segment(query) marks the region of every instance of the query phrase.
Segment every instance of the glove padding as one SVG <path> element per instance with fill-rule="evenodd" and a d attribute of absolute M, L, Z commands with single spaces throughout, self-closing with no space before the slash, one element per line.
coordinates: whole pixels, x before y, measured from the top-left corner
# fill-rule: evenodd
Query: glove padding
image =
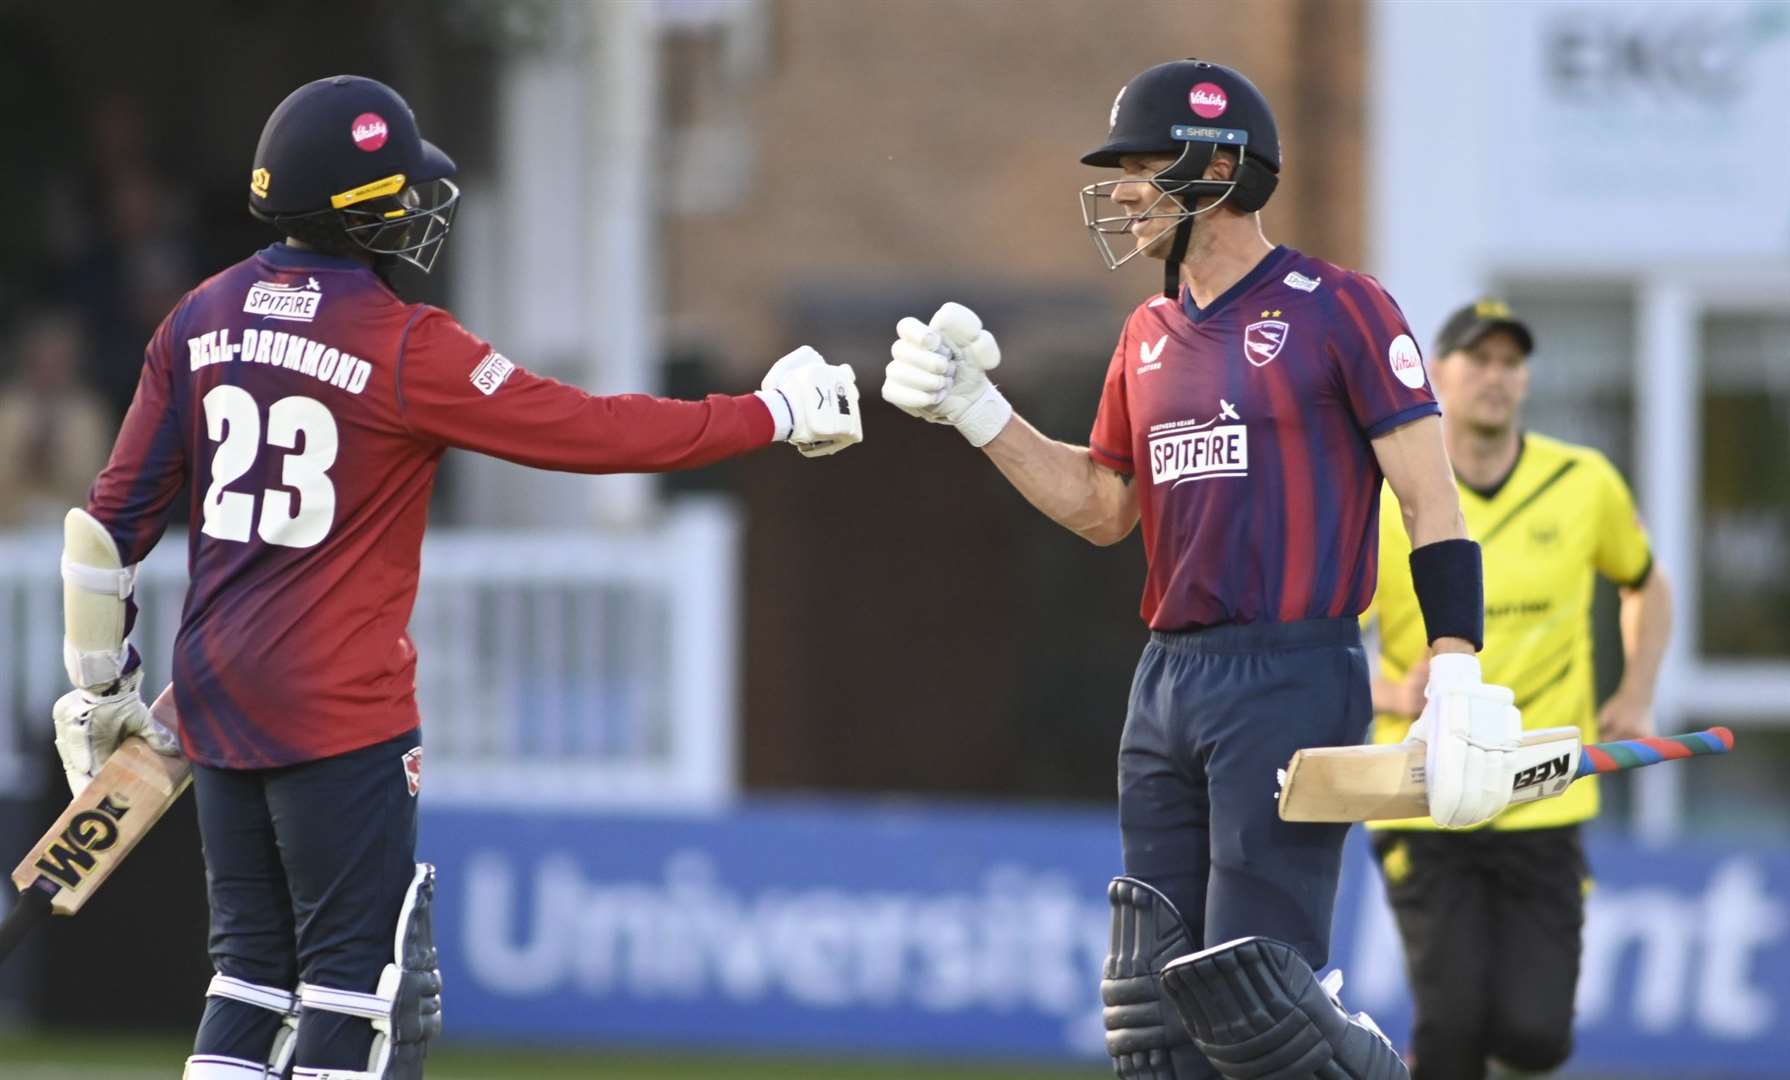
<path fill-rule="evenodd" d="M 72 792 L 78 796 L 124 739 L 134 734 L 142 737 L 156 752 L 171 756 L 179 754 L 178 740 L 171 730 L 154 717 L 140 696 L 141 670 L 124 675 L 106 694 L 77 689 L 61 697 L 53 707 L 55 743 Z"/>
<path fill-rule="evenodd" d="M 1521 751 L 1522 722 L 1510 689 L 1482 683 L 1478 658 L 1464 653 L 1445 653 L 1432 657 L 1424 711 L 1411 729 L 1410 738 L 1426 742 L 1425 775 L 1430 816 L 1436 824 L 1445 828 L 1465 828 L 1491 820 L 1511 802 L 1513 769 Z"/>
<path fill-rule="evenodd" d="M 1012 416 L 1012 407 L 986 375 L 1000 364 L 999 346 L 972 310 L 950 301 L 936 312 L 929 325 L 909 316 L 900 320 L 881 392 L 885 400 L 909 414 L 931 422 L 954 425 L 973 446 L 982 447 L 997 436 Z"/>
<path fill-rule="evenodd" d="M 762 379 L 760 396 L 777 395 L 788 414 L 790 428 L 787 438 L 805 458 L 829 455 L 863 440 L 862 419 L 854 370 L 848 365 L 829 365 L 813 347 L 802 346 L 780 358 Z M 774 415 L 779 413 L 776 403 L 766 400 Z"/>

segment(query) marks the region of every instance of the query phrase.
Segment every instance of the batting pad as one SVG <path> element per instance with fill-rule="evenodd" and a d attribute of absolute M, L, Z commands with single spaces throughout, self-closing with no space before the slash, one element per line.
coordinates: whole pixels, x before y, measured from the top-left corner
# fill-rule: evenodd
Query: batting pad
<path fill-rule="evenodd" d="M 1302 956 L 1290 946 L 1269 938 L 1254 937 L 1235 940 L 1171 962 L 1162 972 L 1162 987 L 1193 1034 L 1194 1042 L 1223 1077 L 1233 1080 L 1406 1080 L 1410 1077 L 1402 1061 L 1376 1029 L 1350 1016 L 1325 991 Z"/>

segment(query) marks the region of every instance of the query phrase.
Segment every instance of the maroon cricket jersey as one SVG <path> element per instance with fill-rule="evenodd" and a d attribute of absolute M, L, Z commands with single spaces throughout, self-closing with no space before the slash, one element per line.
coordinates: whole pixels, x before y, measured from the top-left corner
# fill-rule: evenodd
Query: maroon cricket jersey
<path fill-rule="evenodd" d="M 176 306 L 151 339 L 133 403 L 87 507 L 114 536 L 126 566 L 140 561 L 158 541 L 181 483 L 191 480 L 190 580 L 172 665 L 184 752 L 197 763 L 228 768 L 273 767 L 328 757 L 386 740 L 417 726 L 414 649 L 408 634 L 430 493 L 441 456 L 455 446 L 536 467 L 588 473 L 661 471 L 703 465 L 770 442 L 775 427 L 767 407 L 750 395 L 681 403 L 639 395 L 597 397 L 518 367 L 439 308 L 404 302 L 361 262 L 274 245 L 202 283 Z"/>
<path fill-rule="evenodd" d="M 1230 623 L 1275 622 L 1357 615 L 1369 604 L 1375 585 L 1381 472 L 1369 441 L 1417 418 L 1439 413 L 1419 351 L 1399 308 L 1374 279 L 1279 246 L 1208 307 L 1198 308 L 1185 288 L 1179 302 L 1159 296 L 1139 306 L 1129 319 L 1111 361 L 1090 442 L 1094 461 L 1135 478 L 1148 570 L 1140 614 L 1153 629 L 1176 630 Z"/>

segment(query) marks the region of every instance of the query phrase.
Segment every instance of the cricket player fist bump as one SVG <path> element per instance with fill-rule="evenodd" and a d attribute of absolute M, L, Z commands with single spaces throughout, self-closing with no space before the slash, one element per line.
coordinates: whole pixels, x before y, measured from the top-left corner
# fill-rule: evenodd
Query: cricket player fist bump
<path fill-rule="evenodd" d="M 848 365 L 829 365 L 815 349 L 803 345 L 778 360 L 764 377 L 758 395 L 773 414 L 779 439 L 793 443 L 804 457 L 828 456 L 864 439 L 854 370 Z"/>
<path fill-rule="evenodd" d="M 1490 820 L 1509 805 L 1517 759 L 1520 755 L 1521 719 L 1509 688 L 1483 683 L 1478 656 L 1462 652 L 1443 652 L 1431 658 L 1424 708 L 1410 735 L 1426 743 L 1425 774 L 1431 818 L 1440 826 L 1451 828 L 1469 827 Z"/>
<path fill-rule="evenodd" d="M 1012 417 L 1012 407 L 986 375 L 1000 363 L 1000 347 L 975 313 L 961 304 L 947 302 L 925 324 L 912 316 L 900 319 L 882 389 L 884 399 L 909 414 L 934 423 L 951 424 L 974 446 L 983 447 L 997 436 Z"/>

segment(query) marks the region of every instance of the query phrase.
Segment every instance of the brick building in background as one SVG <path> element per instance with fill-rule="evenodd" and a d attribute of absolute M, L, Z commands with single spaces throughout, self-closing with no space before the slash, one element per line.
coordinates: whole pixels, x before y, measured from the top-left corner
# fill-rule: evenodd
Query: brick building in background
<path fill-rule="evenodd" d="M 888 0 L 876 3 L 780 0 L 765 5 L 759 25 L 734 36 L 709 26 L 667 35 L 662 65 L 668 133 L 663 144 L 667 235 L 663 274 L 668 342 L 724 348 L 723 361 L 746 375 L 806 329 L 791 316 L 812 298 L 896 289 L 930 298 L 946 285 L 974 285 L 991 292 L 1084 297 L 1097 325 L 1080 326 L 1080 309 L 1035 328 L 1006 327 L 1003 342 L 1034 332 L 1040 341 L 1086 340 L 1100 365 L 1127 310 L 1156 286 L 1155 272 L 1134 267 L 1106 275 L 1082 226 L 1076 191 L 1103 175 L 1076 160 L 1101 140 L 1113 95 L 1139 69 L 1189 54 L 1228 63 L 1252 77 L 1274 105 L 1281 128 L 1287 175 L 1263 219 L 1270 238 L 1337 261 L 1358 265 L 1365 247 L 1363 181 L 1365 7 L 1359 0 L 1276 0 L 1247 4 L 1189 0 L 971 0 Z M 1026 382 L 1038 369 L 1018 354 L 1008 381 Z M 867 360 L 882 349 L 874 339 L 863 346 Z"/>

